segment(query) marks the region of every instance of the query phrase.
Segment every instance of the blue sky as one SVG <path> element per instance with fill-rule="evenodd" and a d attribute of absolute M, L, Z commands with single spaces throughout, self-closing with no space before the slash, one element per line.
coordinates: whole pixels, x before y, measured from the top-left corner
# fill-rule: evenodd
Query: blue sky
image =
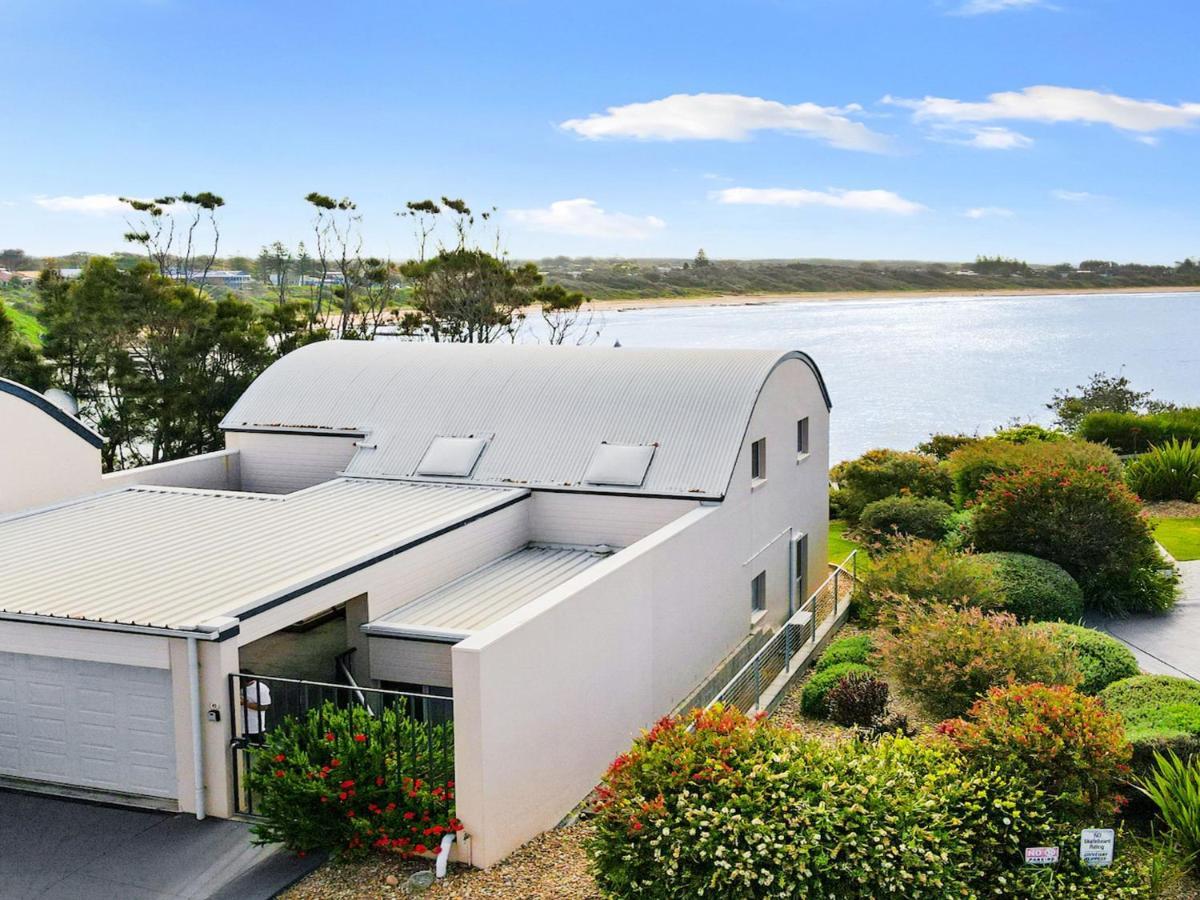
<path fill-rule="evenodd" d="M 9 125 L 0 146 L 0 244 L 39 253 L 120 250 L 125 226 L 113 198 L 211 189 L 224 197 L 222 250 L 252 253 L 269 240 L 304 240 L 311 220 L 302 196 L 313 190 L 358 201 L 366 249 L 403 258 L 414 249 L 408 224 L 392 215 L 406 200 L 448 194 L 497 209 L 505 247 L 514 255 L 689 255 L 702 246 L 714 257 L 968 258 L 994 252 L 1045 263 L 1098 257 L 1163 262 L 1200 254 L 1200 64 L 1194 48 L 1200 5 L 1190 0 L 782 0 L 572 3 L 507 0 L 430 3 L 221 0 L 7 0 L 0 83 L 7 85 Z"/>

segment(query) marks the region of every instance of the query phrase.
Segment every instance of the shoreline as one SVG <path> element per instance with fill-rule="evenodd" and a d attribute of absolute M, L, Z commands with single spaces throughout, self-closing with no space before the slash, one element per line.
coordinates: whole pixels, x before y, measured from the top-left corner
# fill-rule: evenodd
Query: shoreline
<path fill-rule="evenodd" d="M 1089 295 L 1096 294 L 1130 295 L 1170 293 L 1200 293 L 1200 286 L 1177 287 L 1065 288 L 1038 288 L 955 290 L 950 289 L 901 291 L 840 291 L 793 293 L 782 293 L 615 299 L 603 299 L 592 301 L 596 309 L 619 311 L 667 308 L 696 308 L 722 306 L 751 306 L 787 303 L 798 303 L 875 300 L 897 300 L 951 298 L 972 299 L 1001 297 Z M 525 311 L 536 311 L 536 306 Z"/>

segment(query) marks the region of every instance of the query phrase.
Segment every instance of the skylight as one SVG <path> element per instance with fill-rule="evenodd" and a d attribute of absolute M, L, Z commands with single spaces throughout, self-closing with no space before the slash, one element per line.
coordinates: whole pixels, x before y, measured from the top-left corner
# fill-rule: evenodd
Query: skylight
<path fill-rule="evenodd" d="M 641 486 L 655 451 L 657 445 L 625 445 L 604 443 L 599 446 L 593 455 L 584 478 L 585 483 L 603 485 Z"/>
<path fill-rule="evenodd" d="M 472 472 L 487 442 L 483 438 L 469 437 L 449 437 L 439 436 L 434 439 L 415 471 L 418 475 L 432 476 L 468 477 Z"/>

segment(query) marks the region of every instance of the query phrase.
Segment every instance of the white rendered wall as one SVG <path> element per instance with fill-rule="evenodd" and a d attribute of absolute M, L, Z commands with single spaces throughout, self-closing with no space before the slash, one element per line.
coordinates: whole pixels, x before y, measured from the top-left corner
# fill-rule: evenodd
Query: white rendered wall
<path fill-rule="evenodd" d="M 219 490 L 241 490 L 239 454 L 237 450 L 225 449 L 182 459 L 112 472 L 102 476 L 102 486 L 106 489 L 139 485 L 169 486 Z"/>
<path fill-rule="evenodd" d="M 102 488 L 100 451 L 49 414 L 27 401 L 0 391 L 0 515 L 51 504 L 69 498 L 95 492 Z"/>
<path fill-rule="evenodd" d="M 226 432 L 226 449 L 239 451 L 241 487 L 244 491 L 270 493 L 287 493 L 330 480 L 344 470 L 356 451 L 355 438 L 318 435 L 303 435 L 263 432 L 232 432 Z"/>
<path fill-rule="evenodd" d="M 534 491 L 531 524 L 534 542 L 592 545 L 605 544 L 615 547 L 628 546 L 696 507 L 699 501 L 633 497 L 551 491 Z"/>

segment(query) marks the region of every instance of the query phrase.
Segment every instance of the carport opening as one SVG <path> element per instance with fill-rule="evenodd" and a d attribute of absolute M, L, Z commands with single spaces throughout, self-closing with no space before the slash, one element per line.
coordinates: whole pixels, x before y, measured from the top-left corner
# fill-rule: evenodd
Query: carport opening
<path fill-rule="evenodd" d="M 241 647 L 239 651 L 239 669 L 267 676 L 330 683 L 348 683 L 347 670 L 360 684 L 360 661 L 356 659 L 361 640 L 359 626 L 366 614 L 366 594 L 303 619 Z M 366 676 L 365 665 L 361 672 Z"/>

